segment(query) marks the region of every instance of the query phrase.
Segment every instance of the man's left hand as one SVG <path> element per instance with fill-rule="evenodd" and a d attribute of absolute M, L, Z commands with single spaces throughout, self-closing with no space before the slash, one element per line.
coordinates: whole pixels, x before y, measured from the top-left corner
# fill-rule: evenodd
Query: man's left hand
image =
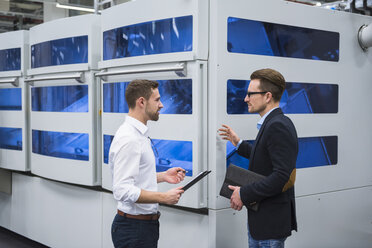
<path fill-rule="evenodd" d="M 186 171 L 183 168 L 179 167 L 173 167 L 164 172 L 163 179 L 164 181 L 172 184 L 176 184 L 184 180 L 185 175 Z"/>
<path fill-rule="evenodd" d="M 229 189 L 233 190 L 232 196 L 231 196 L 230 200 L 231 208 L 232 208 L 239 211 L 241 210 L 243 206 L 243 202 L 241 201 L 240 194 L 240 187 L 236 186 L 234 186 L 228 185 Z"/>

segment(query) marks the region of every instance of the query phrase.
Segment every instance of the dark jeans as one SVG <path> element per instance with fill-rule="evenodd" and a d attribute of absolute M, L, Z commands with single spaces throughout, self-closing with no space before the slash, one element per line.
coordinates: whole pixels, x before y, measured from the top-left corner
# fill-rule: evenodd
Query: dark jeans
<path fill-rule="evenodd" d="M 140 220 L 128 218 L 116 214 L 112 226 L 111 230 L 112 240 L 115 248 L 157 248 L 157 245 L 159 237 L 159 220 Z"/>

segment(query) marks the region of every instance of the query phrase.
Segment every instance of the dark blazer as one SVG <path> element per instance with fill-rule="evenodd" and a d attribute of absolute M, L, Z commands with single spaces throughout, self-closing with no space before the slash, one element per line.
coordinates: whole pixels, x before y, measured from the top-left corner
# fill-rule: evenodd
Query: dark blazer
<path fill-rule="evenodd" d="M 266 118 L 260 129 L 253 146 L 246 141 L 242 142 L 237 151 L 239 155 L 249 158 L 249 170 L 260 174 L 266 176 L 264 180 L 251 184 L 242 186 L 240 190 L 240 194 L 243 204 L 247 206 L 256 202 L 260 202 L 258 211 L 256 212 L 248 209 L 248 223 L 251 236 L 256 240 L 279 239 L 290 236 L 292 230 L 297 230 L 297 225 L 295 209 L 295 203 L 294 186 L 287 189 L 289 179 L 295 177 L 295 169 L 298 150 L 298 140 L 296 130 L 291 120 L 283 114 L 282 110 L 279 108 L 272 111 Z"/>

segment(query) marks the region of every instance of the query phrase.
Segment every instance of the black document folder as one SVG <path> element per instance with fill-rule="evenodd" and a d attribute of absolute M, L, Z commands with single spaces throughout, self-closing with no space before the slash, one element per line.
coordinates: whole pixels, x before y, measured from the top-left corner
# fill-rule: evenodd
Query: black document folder
<path fill-rule="evenodd" d="M 230 164 L 227 169 L 226 176 L 220 191 L 220 195 L 229 199 L 230 199 L 233 192 L 233 191 L 228 188 L 229 185 L 236 186 L 242 186 L 256 182 L 261 180 L 265 178 L 265 176 L 258 174 L 253 172 L 231 164 Z M 250 205 L 246 207 L 250 209 L 256 211 L 258 210 L 259 203 L 253 203 Z"/>

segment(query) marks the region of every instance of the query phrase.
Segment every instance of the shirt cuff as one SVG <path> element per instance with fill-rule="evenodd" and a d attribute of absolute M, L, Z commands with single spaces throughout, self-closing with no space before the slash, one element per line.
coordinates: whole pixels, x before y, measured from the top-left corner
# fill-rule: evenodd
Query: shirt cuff
<path fill-rule="evenodd" d="M 239 147 L 243 141 L 241 138 L 240 140 L 236 146 L 236 150 L 240 149 L 239 148 Z"/>

